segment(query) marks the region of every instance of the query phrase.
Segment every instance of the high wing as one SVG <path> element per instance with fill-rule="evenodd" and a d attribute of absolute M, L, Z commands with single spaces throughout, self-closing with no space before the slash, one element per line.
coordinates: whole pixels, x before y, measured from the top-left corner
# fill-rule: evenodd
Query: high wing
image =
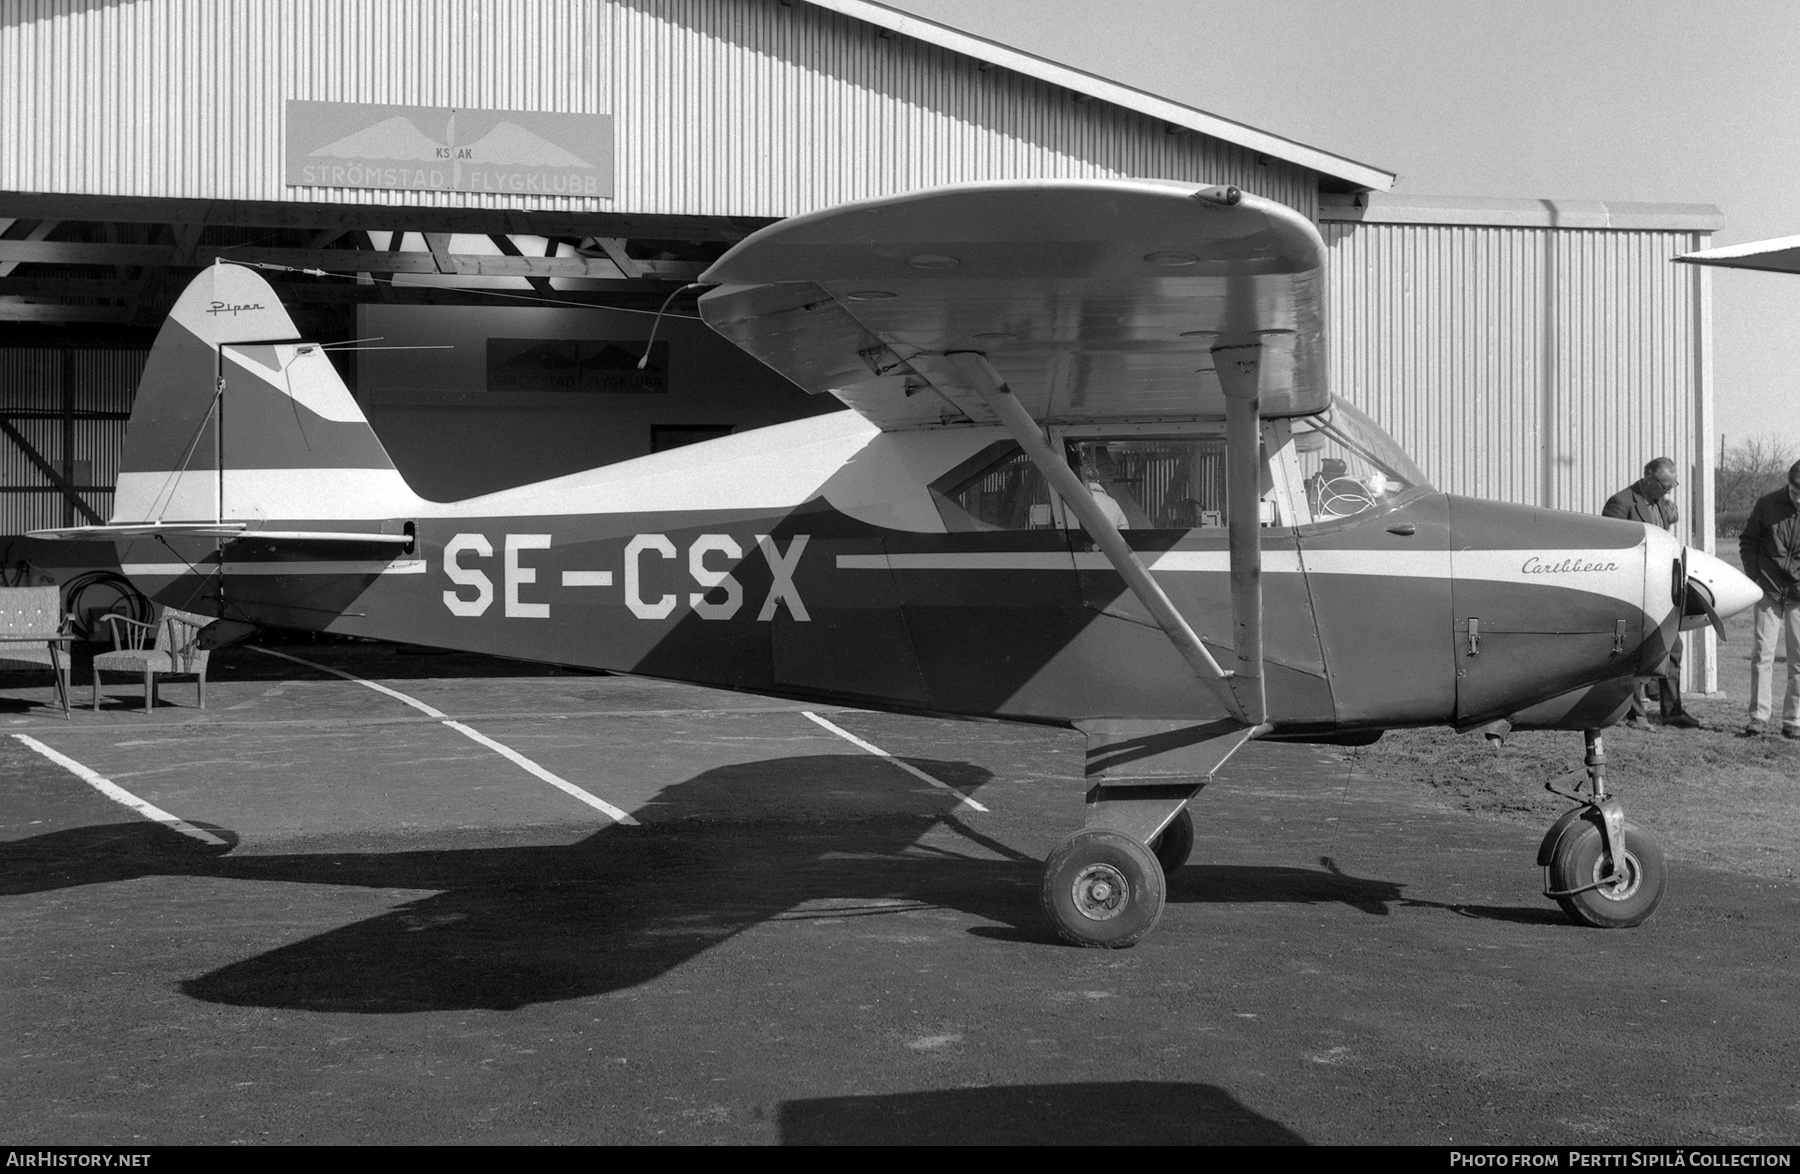
<path fill-rule="evenodd" d="M 1329 406 L 1323 319 L 1324 245 L 1312 224 L 1293 209 L 1226 187 L 1132 180 L 1009 182 L 952 187 L 854 204 L 773 224 L 736 245 L 701 277 L 719 285 L 699 301 L 707 324 L 810 392 L 830 392 L 883 429 L 997 423 L 1013 436 L 1196 674 L 1213 687 L 1235 720 L 1218 734 L 1232 746 L 1268 729 L 1264 688 L 1259 523 L 1260 417 L 1312 414 Z M 1044 433 L 1046 426 L 1087 423 L 1143 424 L 1209 418 L 1225 419 L 1235 666 L 1223 669 Z"/>
<path fill-rule="evenodd" d="M 1227 413 L 1213 351 L 1234 346 L 1260 347 L 1260 414 L 1281 417 L 1322 411 L 1329 401 L 1323 326 L 1323 242 L 1310 222 L 1294 209 L 1228 188 L 1146 180 L 988 182 L 863 202 L 778 222 L 740 242 L 702 276 L 721 285 L 700 299 L 701 314 L 713 328 L 811 393 L 830 392 L 885 430 L 997 420 L 947 355 L 979 352 L 1041 425 L 1221 418 Z"/>

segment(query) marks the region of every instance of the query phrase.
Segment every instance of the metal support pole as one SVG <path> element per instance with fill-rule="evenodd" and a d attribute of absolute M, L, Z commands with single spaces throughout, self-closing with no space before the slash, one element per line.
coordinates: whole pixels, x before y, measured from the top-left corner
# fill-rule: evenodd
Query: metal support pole
<path fill-rule="evenodd" d="M 71 486 L 76 485 L 74 456 L 75 442 L 75 425 L 74 350 L 65 347 L 60 354 L 60 391 L 62 423 L 62 477 Z M 62 524 L 68 526 L 76 525 L 76 513 L 72 499 L 66 499 Z"/>

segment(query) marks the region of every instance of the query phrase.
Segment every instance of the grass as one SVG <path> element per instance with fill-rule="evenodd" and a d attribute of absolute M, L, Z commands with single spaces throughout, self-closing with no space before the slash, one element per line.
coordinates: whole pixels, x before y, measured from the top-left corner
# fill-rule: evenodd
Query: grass
<path fill-rule="evenodd" d="M 1800 879 L 1800 740 L 1743 736 L 1749 690 L 1750 614 L 1727 621 L 1729 642 L 1720 646 L 1719 683 L 1724 699 L 1689 698 L 1687 708 L 1703 725 L 1697 730 L 1658 728 L 1645 732 L 1616 727 L 1606 733 L 1608 784 L 1624 802 L 1629 818 L 1655 833 L 1669 856 L 1768 878 Z M 1569 803 L 1543 790 L 1543 782 L 1582 765 L 1583 741 L 1578 731 L 1514 732 L 1498 750 L 1477 734 L 1461 735 L 1442 729 L 1391 731 L 1377 744 L 1348 752 L 1358 770 L 1419 786 L 1454 808 L 1545 828 Z M 1778 693 L 1787 666 L 1777 659 Z"/>

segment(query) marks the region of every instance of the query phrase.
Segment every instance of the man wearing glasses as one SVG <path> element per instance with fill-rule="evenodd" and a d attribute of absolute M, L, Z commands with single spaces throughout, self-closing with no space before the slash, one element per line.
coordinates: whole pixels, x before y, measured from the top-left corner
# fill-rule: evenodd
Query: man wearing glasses
<path fill-rule="evenodd" d="M 1750 716 L 1745 735 L 1763 735 L 1772 714 L 1774 683 L 1774 656 L 1778 630 L 1784 635 L 1788 680 L 1782 711 L 1782 733 L 1786 738 L 1800 739 L 1800 461 L 1789 468 L 1786 486 L 1758 499 L 1740 536 L 1740 556 L 1746 573 L 1763 589 L 1764 595 L 1755 608 Z"/>
<path fill-rule="evenodd" d="M 1670 531 L 1680 518 L 1672 491 L 1679 485 L 1674 462 L 1669 457 L 1659 457 L 1646 464 L 1643 478 L 1611 497 L 1603 509 L 1603 516 L 1643 522 Z M 1664 725 L 1679 728 L 1694 728 L 1700 723 L 1683 709 L 1680 691 L 1681 642 L 1676 640 L 1668 657 L 1658 669 L 1661 719 Z M 1643 683 L 1634 688 L 1631 710 L 1625 725 L 1635 729 L 1652 729 L 1647 716 Z"/>

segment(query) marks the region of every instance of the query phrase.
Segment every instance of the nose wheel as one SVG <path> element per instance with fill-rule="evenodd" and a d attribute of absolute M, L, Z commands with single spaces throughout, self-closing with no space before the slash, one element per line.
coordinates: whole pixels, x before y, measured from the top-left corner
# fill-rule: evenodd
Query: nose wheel
<path fill-rule="evenodd" d="M 1073 833 L 1051 853 L 1044 867 L 1042 897 L 1045 912 L 1061 938 L 1073 944 L 1115 949 L 1129 947 L 1153 929 L 1161 917 L 1167 895 L 1163 866 L 1148 846 L 1122 832 L 1104 828 L 1090 828 Z"/>
<path fill-rule="evenodd" d="M 1546 868 L 1547 891 L 1575 923 L 1600 928 L 1629 928 L 1642 923 L 1656 910 L 1666 891 L 1666 868 L 1661 848 L 1646 832 L 1627 820 L 1623 825 L 1625 846 L 1617 863 L 1607 851 L 1601 828 L 1585 819 L 1561 837 Z"/>
<path fill-rule="evenodd" d="M 1667 879 L 1665 859 L 1659 844 L 1645 830 L 1625 819 L 1622 806 L 1605 792 L 1605 752 L 1599 731 L 1586 731 L 1587 749 L 1584 769 L 1545 784 L 1547 790 L 1582 804 L 1564 814 L 1545 835 L 1537 860 L 1545 869 L 1545 892 L 1578 924 L 1599 928 L 1628 928 L 1641 924 L 1653 914 L 1666 892 Z"/>

